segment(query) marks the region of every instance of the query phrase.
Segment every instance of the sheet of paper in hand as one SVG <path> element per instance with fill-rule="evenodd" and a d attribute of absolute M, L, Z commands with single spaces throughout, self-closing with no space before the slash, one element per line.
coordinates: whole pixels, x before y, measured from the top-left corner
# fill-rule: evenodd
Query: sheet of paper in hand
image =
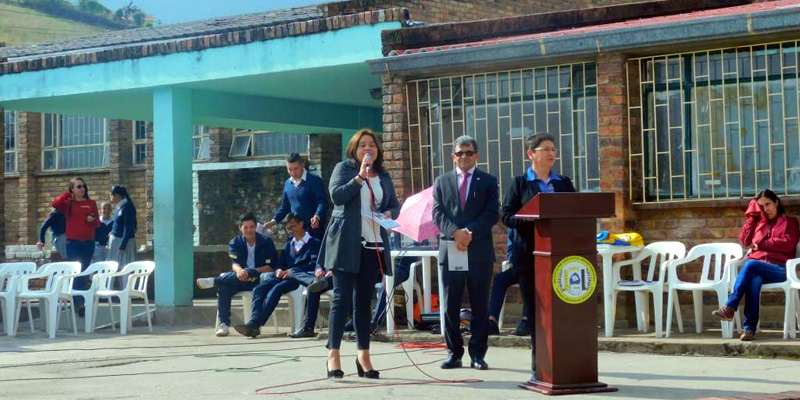
<path fill-rule="evenodd" d="M 385 229 L 392 229 L 396 228 L 400 226 L 396 221 L 389 218 L 386 218 L 383 214 L 375 212 L 369 213 L 371 212 L 362 211 L 362 217 L 369 219 L 375 218 L 375 223 L 379 225 Z"/>
<path fill-rule="evenodd" d="M 454 241 L 445 241 L 447 247 L 448 267 L 448 271 L 459 272 L 468 271 L 468 251 L 462 251 L 458 250 L 457 243 Z"/>

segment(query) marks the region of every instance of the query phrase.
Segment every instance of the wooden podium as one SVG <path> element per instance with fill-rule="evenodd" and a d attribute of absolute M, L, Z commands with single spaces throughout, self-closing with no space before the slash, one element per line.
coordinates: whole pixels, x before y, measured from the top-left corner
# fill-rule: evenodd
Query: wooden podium
<path fill-rule="evenodd" d="M 535 380 L 521 384 L 523 388 L 549 395 L 573 394 L 616 391 L 618 390 L 598 381 L 597 342 L 597 311 L 595 291 L 600 273 L 595 266 L 597 257 L 596 242 L 596 218 L 614 217 L 615 198 L 613 193 L 540 193 L 520 209 L 515 217 L 535 222 L 535 299 L 534 310 L 536 347 L 535 352 Z"/>

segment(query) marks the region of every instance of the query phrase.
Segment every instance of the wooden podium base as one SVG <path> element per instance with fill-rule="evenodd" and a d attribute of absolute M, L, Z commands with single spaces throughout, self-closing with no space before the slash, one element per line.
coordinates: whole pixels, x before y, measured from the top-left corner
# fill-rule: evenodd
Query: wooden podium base
<path fill-rule="evenodd" d="M 567 395 L 589 393 L 610 392 L 614 392 L 618 391 L 618 388 L 610 387 L 607 384 L 599 382 L 592 383 L 565 385 L 554 385 L 549 383 L 538 381 L 530 381 L 517 385 L 524 389 L 547 395 Z"/>

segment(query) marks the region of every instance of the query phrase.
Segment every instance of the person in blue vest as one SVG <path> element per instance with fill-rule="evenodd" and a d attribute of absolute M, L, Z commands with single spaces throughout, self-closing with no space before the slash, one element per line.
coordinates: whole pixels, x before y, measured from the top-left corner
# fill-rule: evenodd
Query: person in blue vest
<path fill-rule="evenodd" d="M 51 242 L 61 258 L 65 260 L 67 259 L 66 250 L 66 219 L 65 215 L 56 209 L 53 208 L 41 226 L 39 232 L 39 240 L 38 244 L 39 249 L 43 249 L 47 229 L 51 229 Z"/>
<path fill-rule="evenodd" d="M 239 334 L 253 338 L 257 337 L 260 333 L 260 329 L 270 318 L 283 295 L 295 290 L 301 285 L 307 285 L 307 280 L 297 279 L 301 275 L 308 275 L 312 277 L 316 267 L 321 241 L 311 236 L 305 229 L 303 220 L 298 213 L 289 213 L 286 219 L 286 228 L 291 238 L 286 244 L 279 257 L 275 272 L 253 289 L 253 300 L 251 317 L 248 323 L 234 326 L 234 328 Z"/>
<path fill-rule="evenodd" d="M 257 220 L 251 212 L 242 215 L 239 222 L 239 229 L 242 234 L 230 240 L 228 254 L 232 264 L 232 270 L 215 277 L 200 278 L 195 282 L 200 289 L 217 288 L 217 309 L 220 325 L 216 332 L 216 336 L 220 337 L 229 335 L 231 298 L 239 291 L 252 291 L 259 283 L 261 273 L 272 271 L 273 266 L 277 259 L 276 249 L 273 241 L 269 238 L 256 233 Z"/>
<path fill-rule="evenodd" d="M 297 213 L 303 221 L 308 233 L 313 237 L 321 239 L 325 231 L 328 200 L 322 179 L 316 175 L 308 173 L 308 163 L 297 153 L 290 153 L 286 160 L 286 164 L 289 177 L 285 182 L 282 202 L 273 219 L 265 223 L 265 228 L 270 229 L 276 224 L 283 221 L 289 212 Z"/>

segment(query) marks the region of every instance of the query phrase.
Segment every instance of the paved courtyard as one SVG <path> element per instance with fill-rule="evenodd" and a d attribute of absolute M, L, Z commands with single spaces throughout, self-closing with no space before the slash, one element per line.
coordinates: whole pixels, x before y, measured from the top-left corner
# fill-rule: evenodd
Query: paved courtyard
<path fill-rule="evenodd" d="M 0 397 L 8 399 L 220 399 L 276 397 L 282 393 L 283 398 L 311 399 L 350 399 L 354 397 L 384 398 L 471 399 L 525 399 L 546 397 L 516 388 L 517 384 L 529 378 L 529 351 L 523 348 L 490 348 L 487 358 L 491 368 L 488 372 L 465 369 L 444 371 L 437 367 L 445 352 L 440 349 L 412 349 L 406 353 L 394 343 L 373 343 L 374 365 L 383 372 L 380 381 L 369 381 L 355 376 L 353 343 L 343 344 L 343 368 L 348 375 L 343 381 L 323 380 L 326 352 L 323 341 L 314 339 L 291 340 L 280 334 L 268 334 L 252 340 L 233 335 L 226 338 L 213 338 L 211 328 L 155 327 L 154 333 L 147 333 L 146 327 L 136 326 L 132 335 L 121 336 L 106 329 L 91 335 L 60 332 L 55 341 L 23 329 L 17 338 L 0 336 Z M 751 358 L 680 356 L 601 352 L 599 358 L 600 380 L 618 388 L 619 392 L 570 398 L 681 399 L 778 393 L 800 389 L 800 361 Z M 481 380 L 461 383 L 435 382 L 433 378 L 443 380 Z M 409 358 L 420 367 L 413 366 Z"/>

